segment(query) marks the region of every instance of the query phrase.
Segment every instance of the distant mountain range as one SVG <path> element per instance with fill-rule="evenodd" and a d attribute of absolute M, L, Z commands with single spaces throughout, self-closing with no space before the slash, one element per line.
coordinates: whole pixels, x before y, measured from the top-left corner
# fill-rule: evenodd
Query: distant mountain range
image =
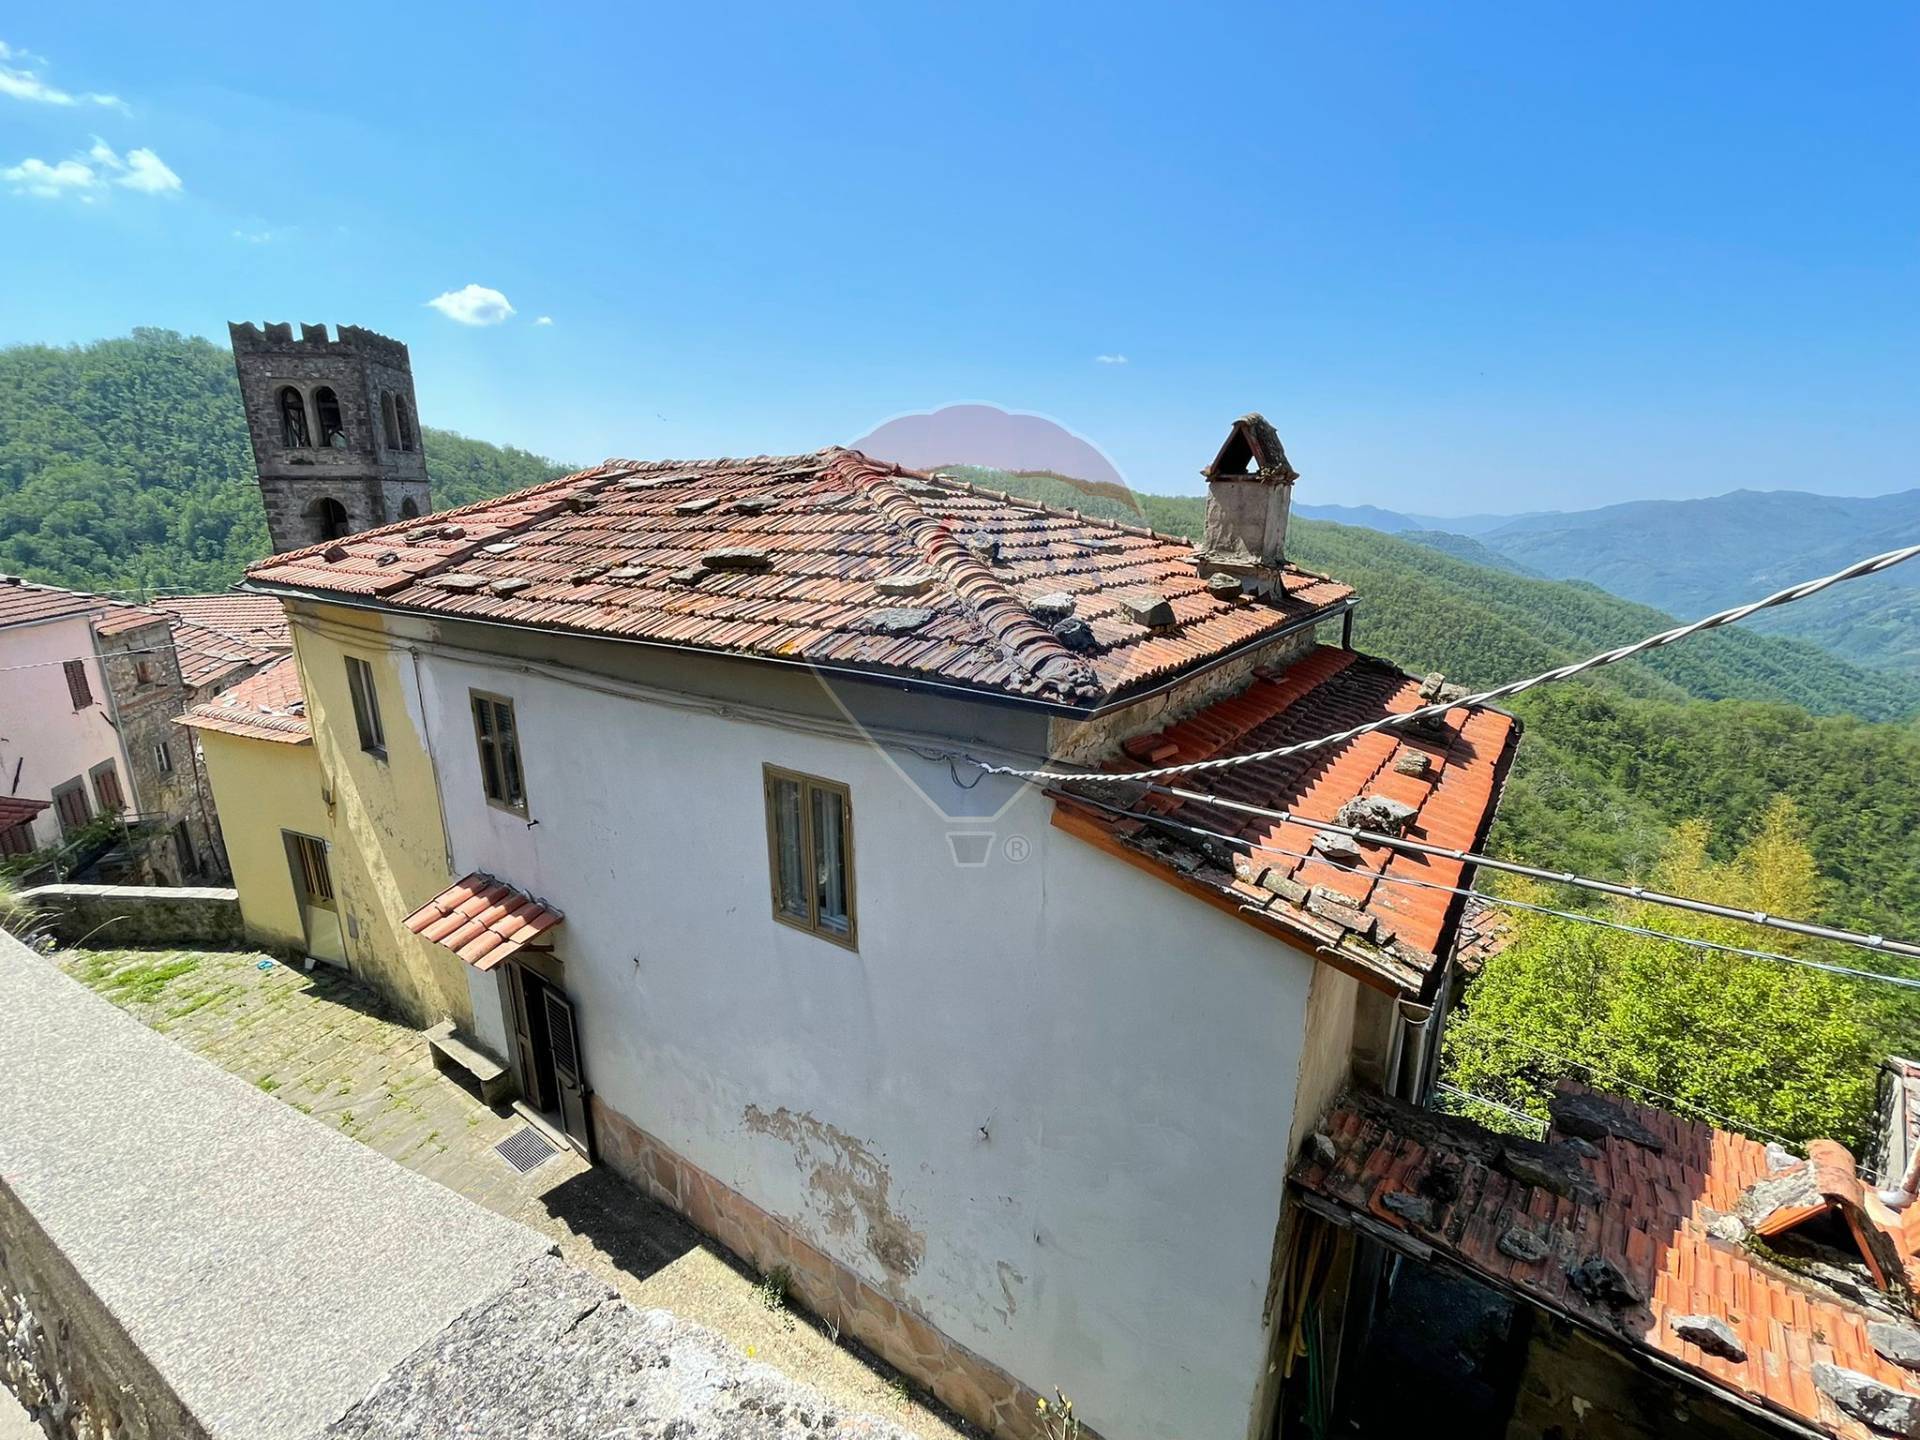
<path fill-rule="evenodd" d="M 1296 506 L 1298 514 L 1376 529 L 1481 564 L 1504 564 L 1523 573 L 1589 582 L 1616 595 L 1691 619 L 1838 569 L 1853 560 L 1920 541 L 1920 489 L 1865 499 L 1786 491 L 1737 491 L 1705 499 L 1629 502 L 1586 511 L 1441 518 L 1373 508 Z M 1753 628 L 1810 639 L 1831 653 L 1861 665 L 1920 675 L 1920 560 L 1751 622 Z"/>
<path fill-rule="evenodd" d="M 1396 511 L 1370 505 L 1317 505 L 1296 503 L 1293 512 L 1304 517 L 1372 529 L 1385 533 L 1432 532 L 1468 536 L 1480 536 L 1522 519 L 1534 518 L 1534 511 L 1523 515 L 1483 514 L 1447 517 Z"/>

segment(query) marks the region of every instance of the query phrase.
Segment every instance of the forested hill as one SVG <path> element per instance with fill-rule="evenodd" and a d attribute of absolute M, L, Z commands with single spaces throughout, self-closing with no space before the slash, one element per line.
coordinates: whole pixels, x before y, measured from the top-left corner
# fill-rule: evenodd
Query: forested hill
<path fill-rule="evenodd" d="M 168 331 L 140 328 L 132 336 L 65 348 L 23 346 L 0 349 L 0 571 L 81 589 L 219 589 L 235 583 L 246 563 L 267 553 L 267 539 L 231 354 L 226 348 Z M 521 450 L 488 445 L 447 431 L 422 428 L 435 505 L 442 509 L 534 483 L 568 468 Z"/>
<path fill-rule="evenodd" d="M 1920 901 L 1920 727 L 1909 683 L 1884 672 L 1859 670 L 1802 641 L 1741 632 L 1736 627 L 1509 701 L 1527 726 L 1491 844 L 1499 854 L 1611 878 L 1646 877 L 1680 821 L 1703 819 L 1712 827 L 1714 853 L 1727 858 L 1780 794 L 1797 801 L 1820 872 L 1823 914 L 1831 920 L 1902 937 L 1913 934 Z M 1531 674 L 1668 627 L 1673 618 L 1577 582 L 1546 581 L 1472 564 L 1372 530 L 1299 518 L 1289 529 L 1291 560 L 1354 585 L 1359 594 L 1355 644 L 1417 673 L 1438 669 L 1462 683 L 1480 687 Z M 954 468 L 954 473 L 986 485 L 1184 535 L 1198 534 L 1205 501 L 1197 497 L 1137 496 L 1137 506 L 1088 494 L 1057 478 Z"/>
<path fill-rule="evenodd" d="M 1359 593 L 1356 644 L 1419 671 L 1438 669 L 1459 682 L 1481 686 L 1553 667 L 1677 624 L 1673 616 L 1576 581 L 1557 581 L 1515 573 L 1491 555 L 1483 565 L 1462 557 L 1480 548 L 1464 540 L 1460 557 L 1373 530 L 1297 517 L 1289 528 L 1288 556 L 1295 563 L 1353 585 Z M 1757 634 L 1734 627 L 1622 664 L 1608 673 L 1608 685 L 1645 698 L 1768 701 L 1796 705 L 1816 714 L 1851 714 L 1873 720 L 1897 720 L 1920 714 L 1920 683 L 1908 677 L 1854 666 L 1805 641 Z M 952 466 L 950 474 L 1047 501 L 1189 537 L 1201 533 L 1203 498 L 1136 495 L 1134 504 L 1087 492 L 1056 478 Z"/>

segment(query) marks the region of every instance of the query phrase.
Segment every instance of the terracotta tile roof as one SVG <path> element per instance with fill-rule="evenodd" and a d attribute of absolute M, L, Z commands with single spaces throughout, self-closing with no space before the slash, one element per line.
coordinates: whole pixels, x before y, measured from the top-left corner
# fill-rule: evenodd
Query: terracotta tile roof
<path fill-rule="evenodd" d="M 270 595 L 220 594 L 164 597 L 143 605 L 94 599 L 106 609 L 92 622 L 95 633 L 108 638 L 164 621 L 169 626 L 183 684 L 196 690 L 250 670 L 291 649 L 291 640 L 281 603 Z"/>
<path fill-rule="evenodd" d="M 245 641 L 263 649 L 286 650 L 291 648 L 291 637 L 282 603 L 274 597 L 243 592 L 222 592 L 213 594 L 164 596 L 151 601 L 151 608 L 168 612 L 198 627 Z"/>
<path fill-rule="evenodd" d="M 1182 830 L 1077 805 L 1066 790 L 1056 790 L 1056 817 L 1071 815 L 1067 828 L 1149 859 L 1182 884 L 1221 896 L 1248 918 L 1331 950 L 1345 963 L 1402 989 L 1420 991 L 1434 976 L 1462 907 L 1462 897 L 1395 881 L 1402 878 L 1458 887 L 1466 866 L 1460 861 L 1364 846 L 1358 859 L 1333 862 L 1315 855 L 1315 823 L 1276 823 L 1212 805 L 1144 793 L 1125 783 L 1126 766 L 1115 765 L 1116 786 L 1091 792 L 1122 809 L 1236 838 L 1234 844 L 1211 842 Z M 1379 795 L 1411 809 L 1406 837 L 1451 848 L 1476 848 L 1490 825 L 1520 727 L 1514 718 L 1495 710 L 1455 708 L 1436 733 L 1374 732 L 1344 745 L 1194 776 L 1185 787 L 1319 821 L 1333 821 L 1348 802 Z M 1319 647 L 1285 669 L 1260 671 L 1245 689 L 1209 705 L 1163 731 L 1124 742 L 1123 749 L 1142 769 L 1274 748 L 1422 707 L 1421 682 L 1378 660 L 1335 647 Z"/>
<path fill-rule="evenodd" d="M 1353 592 L 1333 581 L 1292 570 L 1284 601 L 1220 599 L 1207 591 L 1187 542 L 916 474 L 845 449 L 800 456 L 688 462 L 614 462 L 499 499 L 273 557 L 248 572 L 251 586 L 373 599 L 384 606 L 897 676 L 1091 709 L 1344 604 Z M 1160 598 L 1170 603 L 1173 623 L 1149 629 L 1127 607 Z M 1076 626 L 1029 608 L 1041 595 L 1069 596 Z"/>
<path fill-rule="evenodd" d="M 1291 1181 L 1303 1194 L 1401 1234 L 1508 1291 L 1566 1316 L 1626 1347 L 1652 1352 L 1703 1382 L 1829 1434 L 1863 1440 L 1873 1432 L 1841 1412 L 1814 1384 L 1813 1366 L 1823 1363 L 1862 1373 L 1890 1389 L 1920 1396 L 1920 1377 L 1881 1357 L 1867 1336 L 1869 1323 L 1909 1323 L 1903 1300 L 1841 1277 L 1863 1299 L 1764 1259 L 1743 1238 L 1772 1215 L 1772 1192 L 1833 1194 L 1876 1234 L 1874 1245 L 1895 1266 L 1912 1267 L 1920 1205 L 1897 1216 L 1858 1182 L 1849 1153 L 1833 1142 L 1813 1142 L 1810 1160 L 1798 1160 L 1757 1141 L 1564 1082 L 1548 1144 L 1495 1136 L 1471 1123 L 1354 1090 L 1338 1099 L 1319 1129 L 1332 1148 L 1311 1142 Z M 1675 1331 L 1676 1319 L 1707 1316 L 1728 1326 L 1745 1358 L 1710 1353 Z M 1580 1282 L 1606 1277 L 1591 1261 L 1612 1266 L 1631 1294 Z M 1560 1177 L 1552 1188 L 1540 1182 L 1542 1168 Z M 1515 1231 L 1539 1245 L 1515 1244 Z"/>
<path fill-rule="evenodd" d="M 34 800 L 17 796 L 0 796 L 0 832 L 31 820 L 50 806 L 50 801 Z"/>
<path fill-rule="evenodd" d="M 115 636 L 150 626 L 171 623 L 169 617 L 149 608 L 124 602 L 103 600 L 99 597 L 88 597 L 104 608 L 93 620 L 92 628 L 96 634 L 103 636 Z"/>
<path fill-rule="evenodd" d="M 563 913 L 487 874 L 475 871 L 421 907 L 404 921 L 407 929 L 457 954 L 462 960 L 480 970 L 489 970 L 563 921 Z"/>
<path fill-rule="evenodd" d="M 0 578 L 0 627 L 89 614 L 102 610 L 110 603 L 101 597 L 50 586 L 31 584 L 10 576 Z"/>
<path fill-rule="evenodd" d="M 184 725 L 257 739 L 296 744 L 310 743 L 311 729 L 306 714 L 304 695 L 295 659 L 290 653 L 226 691 L 186 711 L 176 722 Z"/>

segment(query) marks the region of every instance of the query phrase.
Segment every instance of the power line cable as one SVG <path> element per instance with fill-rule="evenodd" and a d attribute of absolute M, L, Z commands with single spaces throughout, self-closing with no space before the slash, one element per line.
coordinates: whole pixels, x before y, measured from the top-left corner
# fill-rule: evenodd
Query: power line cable
<path fill-rule="evenodd" d="M 1516 909 L 1701 950 L 1754 959 L 1769 960 L 1851 978 L 1875 981 L 1902 988 L 1920 990 L 1920 979 L 1846 967 L 1802 957 L 1686 936 L 1582 912 L 1559 909 L 1411 876 L 1391 875 L 1341 863 L 1328 857 L 1267 844 L 1157 816 L 1147 815 L 1084 796 L 1073 796 L 1073 800 L 1125 818 L 1139 820 L 1152 826 L 1181 830 L 1200 837 L 1244 845 L 1256 851 L 1304 860 L 1315 860 L 1331 868 L 1379 883 L 1395 884 L 1481 900 L 1500 907 Z"/>
<path fill-rule="evenodd" d="M 1278 759 L 1345 742 L 1373 732 L 1444 716 L 1450 709 L 1486 705 L 1544 684 L 1565 680 L 1748 618 L 1763 610 L 1793 603 L 1845 582 L 1883 571 L 1920 555 L 1920 545 L 1912 545 L 1864 559 L 1824 577 L 1793 586 L 1773 594 L 1560 667 L 1453 700 L 1443 701 L 1329 734 L 1271 749 L 1128 772 L 1128 779 L 1145 780 L 1197 773 Z M 1087 772 L 1022 770 L 962 757 L 994 774 L 1052 783 L 1065 783 L 1099 777 Z"/>
<path fill-rule="evenodd" d="M 1715 1110 L 1701 1102 L 1672 1095 L 1587 1062 L 1579 1060 L 1530 1041 L 1508 1034 L 1501 1037 L 1501 1041 L 1528 1050 L 1545 1059 L 1585 1072 L 1605 1082 L 1626 1087 L 1671 1106 L 1690 1110 L 1711 1120 L 1723 1127 L 1775 1142 L 1801 1154 L 1799 1142 L 1750 1121 L 1738 1119 Z M 1856 1165 L 1857 1171 L 1870 1179 L 1876 1180 L 1880 1177 L 1870 1166 Z M 1461 1092 L 1485 1103 L 1498 1104 L 1487 1097 Z"/>
<path fill-rule="evenodd" d="M 169 646 L 165 647 L 144 647 L 104 652 L 95 651 L 65 659 L 48 660 L 0 667 L 0 673 L 67 665 L 73 660 L 106 660 L 129 656 L 156 655 L 170 654 L 219 660 L 231 663 L 255 663 L 262 658 L 260 654 L 240 655 L 200 649 Z M 260 645 L 253 648 L 273 658 L 283 657 L 292 653 L 290 648 Z M 236 643 L 251 644 L 251 642 L 237 641 Z"/>
<path fill-rule="evenodd" d="M 1262 806 L 1184 788 L 1142 784 L 1141 790 L 1282 823 L 1290 823 L 1349 837 L 1357 842 L 1451 860 L 1527 878 L 1782 931 L 1807 938 L 1851 945 L 1874 952 L 1920 958 L 1920 944 L 1740 908 L 1606 880 L 1509 861 L 1464 848 L 1441 846 L 1331 821 L 1312 819 L 1284 809 Z M 1139 783 L 1132 772 L 1116 772 L 1082 779 L 1126 787 Z M 1066 791 L 1067 798 L 1078 801 L 1090 798 L 1081 791 Z M 1220 836 L 1248 844 L 1245 838 Z"/>

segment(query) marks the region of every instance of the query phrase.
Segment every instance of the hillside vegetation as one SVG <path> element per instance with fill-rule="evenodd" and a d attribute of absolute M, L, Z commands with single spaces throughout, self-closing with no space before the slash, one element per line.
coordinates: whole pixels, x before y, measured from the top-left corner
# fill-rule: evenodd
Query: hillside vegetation
<path fill-rule="evenodd" d="M 1920 489 L 1861 499 L 1794 492 L 1741 491 L 1695 500 L 1631 502 L 1583 512 L 1523 516 L 1478 536 L 1483 544 L 1543 575 L 1588 580 L 1614 593 L 1687 614 L 1704 613 L 1835 570 L 1859 558 L 1920 542 Z M 1760 631 L 1801 636 L 1859 664 L 1920 675 L 1920 560 L 1754 621 Z"/>
<path fill-rule="evenodd" d="M 235 583 L 247 563 L 267 553 L 267 539 L 231 354 L 206 340 L 143 328 L 131 336 L 74 347 L 19 346 L 0 350 L 0 571 L 81 589 L 219 589 Z M 474 441 L 447 431 L 422 428 L 435 505 L 444 508 L 534 483 L 566 468 L 524 451 Z"/>
<path fill-rule="evenodd" d="M 1649 878 L 1910 939 L 1920 905 L 1920 678 L 1863 669 L 1805 642 L 1733 629 L 1514 699 L 1527 729 L 1490 846 L 1510 857 L 1612 878 Z M 1822 1130 L 1852 1139 L 1878 1054 L 1920 1046 L 1920 1004 L 1759 960 L 1703 966 L 1696 952 L 1575 924 L 1529 922 L 1468 992 L 1465 1017 L 1447 1053 L 1451 1076 L 1498 1099 L 1537 1108 L 1543 1087 L 1579 1063 L 1795 1137 Z M 203 340 L 145 330 L 83 347 L 0 350 L 0 569 L 81 588 L 215 588 L 229 584 L 267 547 L 230 353 Z M 1481 687 L 1549 668 L 1670 626 L 1673 617 L 1586 584 L 1517 573 L 1514 563 L 1547 566 L 1496 543 L 1497 536 L 1402 536 L 1299 517 L 1287 544 L 1295 563 L 1353 584 L 1360 596 L 1355 643 L 1410 669 Z M 530 453 L 425 430 L 436 504 L 447 508 L 540 481 L 563 468 Z M 962 470 L 966 477 L 1064 506 L 1192 537 L 1202 528 L 1203 500 L 1090 489 L 1057 476 Z M 1554 904 L 1593 906 L 1591 894 L 1542 892 Z M 1780 939 L 1725 931 L 1737 943 L 1780 944 Z"/>
<path fill-rule="evenodd" d="M 1438 670 L 1468 685 L 1490 684 L 1571 661 L 1679 623 L 1672 615 L 1616 597 L 1589 584 L 1542 579 L 1472 562 L 1400 537 L 1325 521 L 1295 519 L 1289 529 L 1288 557 L 1304 568 L 1337 577 L 1358 590 L 1357 644 L 1413 669 Z M 1849 664 L 1806 642 L 1731 628 L 1623 664 L 1610 671 L 1608 683 L 1649 698 L 1771 701 L 1797 705 L 1817 714 L 1852 714 L 1876 721 L 1920 715 L 1920 681 Z M 1044 501 L 1192 538 L 1201 533 L 1204 498 L 1139 495 L 1121 499 L 1088 492 L 1069 481 L 953 466 L 949 474 Z M 1464 541 L 1463 555 L 1474 554 L 1475 542 Z"/>
<path fill-rule="evenodd" d="M 1820 911 L 1831 920 L 1902 935 L 1915 931 L 1920 902 L 1920 764 L 1920 695 L 1906 678 L 1854 667 L 1805 642 L 1732 629 L 1700 637 L 1570 682 L 1526 693 L 1508 703 L 1527 725 L 1492 842 L 1497 853 L 1613 878 L 1649 875 L 1667 850 L 1675 825 L 1706 821 L 1713 853 L 1725 860 L 1783 794 L 1795 802 L 1821 874 Z M 1439 670 L 1460 683 L 1481 687 L 1545 670 L 1672 625 L 1673 617 L 1580 583 L 1543 580 L 1474 565 L 1393 536 L 1324 521 L 1296 519 L 1289 530 L 1290 560 L 1356 586 L 1355 645 L 1418 673 Z M 1196 535 L 1205 509 L 1201 497 L 1091 497 L 1062 479 L 955 468 L 957 477 L 1178 535 Z"/>

